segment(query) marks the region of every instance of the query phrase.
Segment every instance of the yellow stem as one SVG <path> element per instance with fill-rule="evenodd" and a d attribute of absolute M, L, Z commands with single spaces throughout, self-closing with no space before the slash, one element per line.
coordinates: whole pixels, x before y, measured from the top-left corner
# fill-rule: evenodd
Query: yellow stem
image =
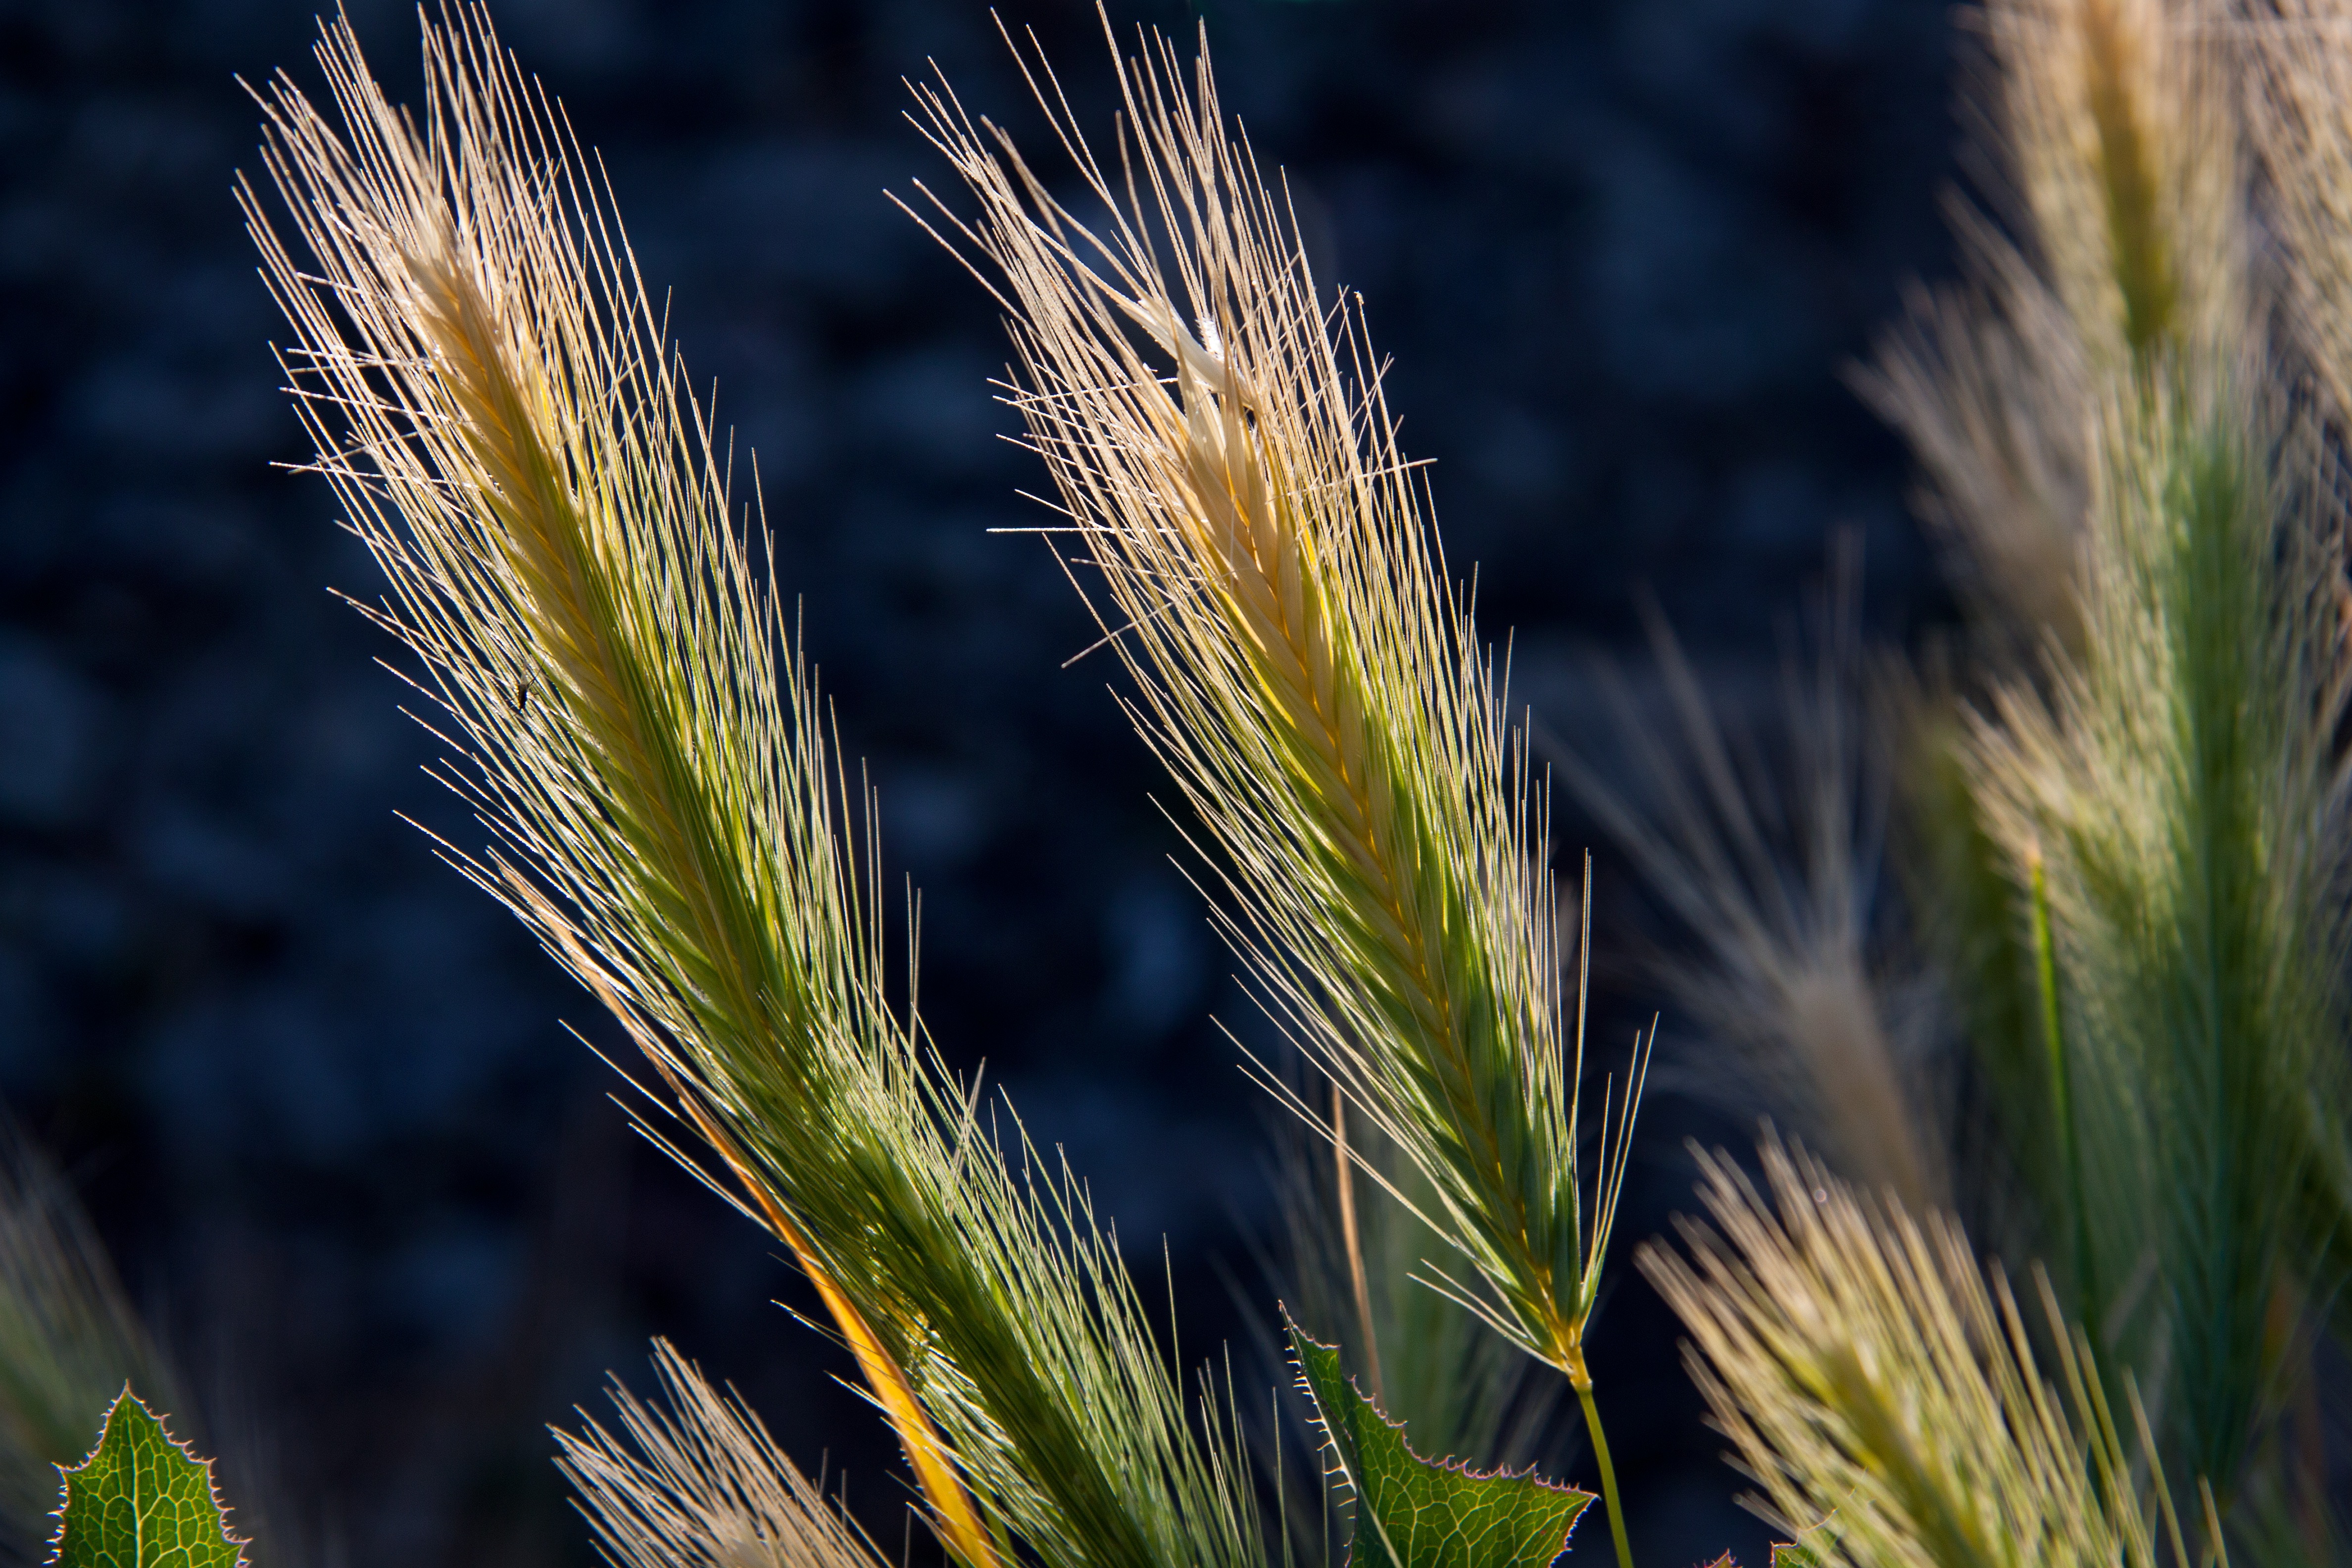
<path fill-rule="evenodd" d="M 1367 1373 L 1371 1382 L 1373 1399 L 1385 1406 L 1378 1344 L 1354 1198 L 1353 1171 L 1346 1125 L 1344 1094 L 1336 1080 L 1331 1087 L 1331 1115 L 1339 1215 L 1361 1333 Z"/>
<path fill-rule="evenodd" d="M 930 1508 L 935 1527 L 952 1555 L 967 1568 L 1002 1568 L 993 1540 L 979 1518 L 976 1507 L 905 1373 L 863 1316 L 835 1282 L 815 1252 L 730 1136 L 697 1096 L 688 1089 L 661 1045 L 620 998 L 560 914 L 525 877 L 509 868 L 506 885 L 563 951 L 570 965 L 628 1032 L 642 1053 L 667 1084 L 676 1101 L 757 1205 L 767 1226 L 790 1250 L 830 1311 L 899 1439 Z"/>
<path fill-rule="evenodd" d="M 1000 1568 L 994 1546 L 944 1445 L 920 1405 L 905 1372 L 885 1349 L 869 1324 L 835 1282 L 814 1250 L 715 1120 L 673 1079 L 671 1088 L 704 1135 L 758 1205 L 770 1229 L 791 1251 L 831 1313 L 898 1437 L 932 1510 L 934 1522 L 950 1552 L 968 1568 Z"/>

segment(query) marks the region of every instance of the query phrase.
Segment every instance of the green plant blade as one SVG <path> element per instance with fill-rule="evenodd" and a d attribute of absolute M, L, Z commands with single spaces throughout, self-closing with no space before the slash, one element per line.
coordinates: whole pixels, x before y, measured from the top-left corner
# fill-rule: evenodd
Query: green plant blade
<path fill-rule="evenodd" d="M 1826 1568 L 1825 1560 L 1820 1549 L 1821 1527 L 1800 1532 L 1799 1540 L 1789 1542 L 1775 1542 L 1771 1548 L 1770 1568 Z"/>
<path fill-rule="evenodd" d="M 1592 1494 L 1544 1480 L 1531 1472 L 1479 1474 L 1467 1468 L 1424 1459 L 1409 1448 L 1402 1425 L 1392 1423 L 1344 1376 L 1338 1350 L 1307 1338 L 1294 1326 L 1290 1330 L 1294 1356 L 1328 1442 L 1334 1464 L 1358 1500 L 1356 1529 L 1349 1560 L 1351 1568 L 1544 1568 L 1565 1550 L 1571 1527 L 1593 1499 Z"/>
<path fill-rule="evenodd" d="M 214 1488 L 210 1461 L 196 1458 L 126 1385 L 108 1412 L 98 1443 L 79 1467 L 59 1468 L 65 1494 L 51 1568 L 244 1568 L 244 1544 L 229 1532 L 225 1510 Z"/>

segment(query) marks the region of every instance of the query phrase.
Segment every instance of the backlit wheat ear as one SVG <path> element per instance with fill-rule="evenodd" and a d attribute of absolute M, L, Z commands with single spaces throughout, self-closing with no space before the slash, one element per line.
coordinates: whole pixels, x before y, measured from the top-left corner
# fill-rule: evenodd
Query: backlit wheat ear
<path fill-rule="evenodd" d="M 1763 1151 L 1768 1192 L 1760 1193 L 1723 1156 L 1700 1155 L 1703 1200 L 1716 1228 L 1684 1222 L 1690 1260 L 1652 1242 L 1638 1261 L 1691 1332 L 1685 1357 L 1718 1425 L 1765 1495 L 1751 1505 L 1790 1531 L 1821 1530 L 1807 1539 L 1826 1559 L 1874 1568 L 2179 1568 L 2190 1562 L 2158 1468 L 2150 1496 L 2133 1463 L 2155 1464 L 2143 1422 L 2135 1449 L 2125 1446 L 2080 1336 L 2045 1294 L 2060 1384 L 2040 1372 L 2024 1321 L 1999 1273 L 1988 1283 L 1958 1226 L 1940 1215 L 1919 1217 L 1857 1195 L 1815 1163 L 1772 1142 Z"/>
<path fill-rule="evenodd" d="M 641 1401 L 615 1380 L 612 1392 L 621 1430 L 616 1436 L 590 1420 L 582 1436 L 556 1429 L 562 1468 L 577 1488 L 583 1509 L 605 1552 L 621 1568 L 887 1568 L 874 1543 L 789 1460 L 740 1397 L 720 1394 L 667 1342 L 656 1340 L 653 1358 L 661 1394 L 657 1402 Z"/>
<path fill-rule="evenodd" d="M 1065 128 L 1094 195 L 1114 208 L 1112 241 L 1100 244 L 1045 194 L 1006 144 L 941 96 L 925 95 L 931 129 L 984 206 L 964 237 L 1004 273 L 1027 383 L 1018 398 L 1108 595 L 1103 621 L 1139 679 L 1139 726 L 1165 759 L 1226 858 L 1240 938 L 1304 1037 L 1374 1122 L 1430 1168 L 1456 1237 L 1507 1295 L 1509 1329 L 1537 1352 L 1564 1359 L 1589 1299 L 1566 1124 L 1548 879 L 1532 857 L 1490 690 L 1373 387 L 1352 393 L 1286 216 L 1223 126 L 1204 66 L 1187 96 L 1181 64 L 1165 43 L 1125 84 L 1148 210 L 1124 211 L 1074 128 Z M 1177 249 L 1170 279 L 1142 235 L 1164 223 Z"/>
<path fill-rule="evenodd" d="M 1567 1040 L 1541 809 L 1529 799 L 1525 752 L 1508 738 L 1467 607 L 1453 588 L 1382 400 L 1358 312 L 1319 299 L 1289 214 L 1223 119 L 1205 53 L 1190 66 L 1160 37 L 1123 66 L 1122 176 L 1113 178 L 1072 123 L 1048 71 L 1032 80 L 1088 196 L 1086 216 L 1062 205 L 995 127 L 971 119 L 945 88 L 919 90 L 921 122 L 980 204 L 970 221 L 938 207 L 951 237 L 1004 303 L 1022 370 L 1013 398 L 1054 477 L 1082 564 L 1101 574 L 1096 614 L 1137 682 L 1131 714 L 1198 816 L 1225 885 L 1224 924 L 1293 1032 L 1368 1120 L 1430 1179 L 1435 1227 L 1472 1260 L 1486 1289 L 1465 1292 L 1497 1329 L 1590 1391 L 1582 1345 L 1609 1236 L 1633 1095 L 1609 1108 L 1618 1125 L 1593 1193 L 1580 1180 L 1573 1091 L 1581 1042 Z"/>
<path fill-rule="evenodd" d="M 1003 272 L 1026 382 L 1016 395 L 1108 595 L 1103 624 L 1139 681 L 1136 717 L 1224 854 L 1234 931 L 1301 1035 L 1367 1116 L 1429 1170 L 1445 1210 L 1441 1223 L 1505 1293 L 1505 1327 L 1538 1354 L 1566 1359 L 1590 1300 L 1589 1258 L 1578 1225 L 1549 892 L 1488 683 L 1374 389 L 1351 392 L 1286 216 L 1223 127 L 1204 64 L 1192 96 L 1165 42 L 1126 82 L 1146 210 L 1126 211 L 1074 128 L 1061 127 L 1093 193 L 1113 209 L 1111 240 L 1100 243 L 1050 197 L 1001 137 L 937 92 L 922 94 L 930 130 L 983 206 L 960 236 Z M 1143 236 L 1163 223 L 1176 247 L 1171 279 Z"/>
<path fill-rule="evenodd" d="M 387 103 L 345 25 L 331 26 L 320 53 L 343 123 L 339 133 L 283 79 L 266 96 L 268 166 L 312 261 L 299 263 L 244 192 L 266 273 L 299 340 L 284 359 L 326 475 L 393 584 L 378 620 L 415 651 L 460 765 L 451 777 L 497 837 L 484 858 L 451 858 L 516 911 L 616 1015 L 728 1168 L 723 1180 L 811 1273 L 908 1454 L 947 1549 L 970 1568 L 996 1563 L 1011 1534 L 1055 1568 L 1241 1568 L 1256 1561 L 1255 1531 L 1223 1426 L 1194 1429 L 1114 1247 L 1065 1173 L 1008 1171 L 974 1104 L 885 1000 L 874 844 L 848 848 L 842 826 L 856 803 L 828 745 L 824 717 L 760 564 L 733 531 L 725 472 L 639 280 L 609 203 L 555 110 L 503 54 L 478 11 L 426 29 L 427 107 L 422 130 Z"/>
<path fill-rule="evenodd" d="M 730 525 L 728 490 L 601 192 L 582 183 L 562 122 L 507 62 L 480 15 L 425 35 L 430 113 L 423 137 L 383 99 L 345 25 L 331 27 L 319 54 L 352 141 L 347 142 L 283 79 L 263 101 L 273 138 L 264 156 L 324 277 L 306 275 L 276 238 L 249 189 L 241 192 L 274 291 L 302 340 L 286 363 L 326 472 L 393 583 L 394 601 L 375 617 L 421 655 L 478 776 L 454 782 L 562 902 L 541 896 L 501 852 L 463 868 L 522 916 L 625 1016 L 713 1053 L 764 1051 L 809 1109 L 829 1098 L 819 1057 L 872 1001 L 871 957 L 843 899 L 814 714 L 795 669 L 780 684 L 777 618 Z M 911 1399 L 898 1400 L 902 1436 L 947 1534 L 973 1563 L 992 1560 L 975 1514 Z M 908 1374 L 884 1356 L 866 1369 L 887 1388 Z"/>

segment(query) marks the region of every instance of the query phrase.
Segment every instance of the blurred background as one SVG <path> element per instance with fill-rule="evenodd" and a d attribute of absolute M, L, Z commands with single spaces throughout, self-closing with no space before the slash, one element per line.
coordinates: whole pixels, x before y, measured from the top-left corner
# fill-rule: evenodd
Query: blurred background
<path fill-rule="evenodd" d="M 885 1546 L 898 1550 L 905 1498 L 878 1422 L 834 1380 L 848 1363 L 773 1303 L 809 1304 L 761 1236 L 628 1131 L 615 1076 L 566 1031 L 616 1044 L 595 1005 L 396 814 L 469 845 L 479 834 L 421 769 L 436 752 L 379 660 L 394 650 L 327 590 L 372 596 L 378 580 L 314 478 L 268 346 L 281 336 L 229 193 L 254 158 L 256 113 L 237 84 L 283 68 L 314 89 L 309 0 L 0 0 L 0 1101 L 69 1173 L 144 1310 L 194 1373 L 219 1442 L 351 1564 L 588 1563 L 546 1436 L 614 1370 L 644 1386 L 646 1336 L 659 1332 L 746 1394 L 803 1465 L 829 1464 Z M 1043 544 L 989 532 L 1044 520 L 1016 491 L 1044 483 L 987 384 L 1006 357 L 993 307 L 884 195 L 945 173 L 903 119 L 904 77 L 940 68 L 971 106 L 1034 138 L 1040 129 L 981 0 L 499 0 L 495 19 L 604 159 L 650 286 L 672 291 L 676 339 L 757 468 L 810 653 L 882 795 L 890 879 L 921 888 L 924 1011 L 949 1058 L 1008 1089 L 1040 1143 L 1065 1146 L 1157 1297 L 1163 1244 L 1188 1359 L 1248 1331 L 1234 1293 L 1263 1308 L 1271 1110 L 1236 1069 L 1240 1042 L 1274 1048 L 1188 886 L 1155 771 L 1113 706 L 1091 625 Z M 1428 460 L 1452 567 L 1476 574 L 1482 630 L 1511 644 L 1514 700 L 1570 738 L 1590 725 L 1592 656 L 1645 658 L 1641 606 L 1654 601 L 1729 712 L 1768 705 L 1779 652 L 1838 530 L 1859 538 L 1871 635 L 1907 642 L 1951 616 L 1930 546 L 1905 509 L 1906 458 L 1839 379 L 1916 279 L 1947 273 L 1955 19 L 1940 0 L 1117 0 L 1113 23 L 1208 30 L 1227 105 L 1291 184 L 1320 279 L 1363 292 L 1410 455 Z M 1764 1546 L 1677 1363 L 1673 1323 L 1629 1264 L 1632 1245 L 1689 1204 L 1685 1138 L 1746 1142 L 1743 1119 L 1668 1089 L 1648 1107 L 1593 1356 L 1643 1562 L 1672 1568 Z M 1559 848 L 1599 852 L 1596 1045 L 1610 1063 L 1657 1005 L 1630 952 L 1664 931 L 1586 820 L 1560 802 Z M 1106 49 L 1089 6 L 1013 2 L 1003 19 L 1036 30 L 1087 124 L 1109 126 Z M 351 8 L 396 98 L 418 92 L 415 13 L 386 0 Z M 1666 1017 L 1662 1050 L 1703 1080 L 1706 1048 Z M 1607 1552 L 1596 1520 L 1574 1556 Z"/>

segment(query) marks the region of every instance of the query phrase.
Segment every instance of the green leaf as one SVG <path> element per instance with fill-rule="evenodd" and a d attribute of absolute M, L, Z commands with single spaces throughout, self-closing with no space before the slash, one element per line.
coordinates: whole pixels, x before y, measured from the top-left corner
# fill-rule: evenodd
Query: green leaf
<path fill-rule="evenodd" d="M 1308 1339 L 1290 1324 L 1293 1352 L 1337 1466 L 1359 1501 L 1349 1568 L 1545 1568 L 1565 1550 L 1571 1527 L 1593 1495 L 1543 1480 L 1531 1473 L 1482 1475 L 1456 1464 L 1430 1462 L 1411 1451 L 1400 1424 L 1392 1423 L 1344 1376 L 1338 1350 Z"/>
<path fill-rule="evenodd" d="M 232 1536 L 213 1483 L 210 1460 L 198 1460 L 126 1386 L 110 1409 L 95 1448 L 79 1467 L 59 1468 L 65 1494 L 50 1568 L 244 1568 L 244 1543 Z"/>
<path fill-rule="evenodd" d="M 1771 1551 L 1771 1568 L 1826 1568 L 1828 1559 L 1823 1550 L 1830 1535 L 1832 1521 L 1827 1520 L 1799 1531 L 1796 1542 L 1773 1544 Z"/>

